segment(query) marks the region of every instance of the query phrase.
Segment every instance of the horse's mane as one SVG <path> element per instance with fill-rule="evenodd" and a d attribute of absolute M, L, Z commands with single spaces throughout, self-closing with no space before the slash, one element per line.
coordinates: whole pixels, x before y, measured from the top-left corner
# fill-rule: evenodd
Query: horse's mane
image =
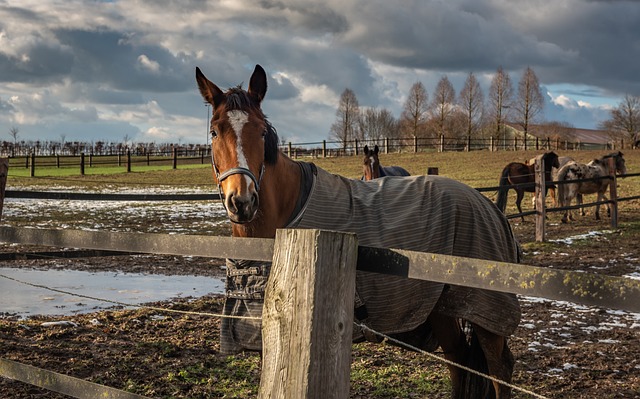
<path fill-rule="evenodd" d="M 246 112 L 248 109 L 257 113 L 264 120 L 265 126 L 265 149 L 264 160 L 266 164 L 276 164 L 278 153 L 278 136 L 276 130 L 268 120 L 262 111 L 258 102 L 256 102 L 240 85 L 230 89 L 225 93 L 226 101 L 225 107 L 226 111 L 238 110 Z"/>

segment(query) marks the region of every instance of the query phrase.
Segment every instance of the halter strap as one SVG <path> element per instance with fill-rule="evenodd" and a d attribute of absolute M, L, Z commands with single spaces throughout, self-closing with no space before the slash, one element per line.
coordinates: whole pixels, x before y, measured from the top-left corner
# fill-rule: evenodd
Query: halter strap
<path fill-rule="evenodd" d="M 262 178 L 264 170 L 264 164 L 263 162 L 258 180 L 255 176 L 248 168 L 241 167 L 237 167 L 229 169 L 223 173 L 217 176 L 218 182 L 219 184 L 228 177 L 235 174 L 242 174 L 248 176 L 252 181 L 256 187 L 256 191 L 260 191 L 260 185 Z M 217 167 L 214 168 L 217 170 Z"/>

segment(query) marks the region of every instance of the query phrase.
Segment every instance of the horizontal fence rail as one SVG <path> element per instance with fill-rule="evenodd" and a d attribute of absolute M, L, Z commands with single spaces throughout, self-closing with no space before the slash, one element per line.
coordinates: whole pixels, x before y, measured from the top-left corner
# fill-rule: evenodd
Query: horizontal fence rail
<path fill-rule="evenodd" d="M 86 399 L 102 398 L 109 399 L 150 399 L 150 398 L 74 377 L 29 365 L 6 359 L 0 358 L 0 375 L 8 378 L 26 383 L 55 392 L 70 396 L 75 398 Z"/>
<path fill-rule="evenodd" d="M 188 194 L 149 194 L 93 193 L 60 192 L 38 191 L 25 191 L 5 190 L 5 198 L 36 199 L 67 200 L 81 200 L 104 201 L 191 201 L 220 200 L 220 193 Z"/>
<path fill-rule="evenodd" d="M 558 270 L 533 266 L 402 250 L 365 247 L 360 246 L 358 252 L 357 270 L 395 275 L 409 278 L 432 281 L 557 300 L 562 300 L 592 306 L 598 306 L 640 313 L 640 281 L 631 279 L 596 274 Z M 192 235 L 170 235 L 150 233 L 130 233 L 0 227 L 0 241 L 23 244 L 36 244 L 63 247 L 146 253 L 271 261 L 273 257 L 273 239 L 244 238 Z"/>

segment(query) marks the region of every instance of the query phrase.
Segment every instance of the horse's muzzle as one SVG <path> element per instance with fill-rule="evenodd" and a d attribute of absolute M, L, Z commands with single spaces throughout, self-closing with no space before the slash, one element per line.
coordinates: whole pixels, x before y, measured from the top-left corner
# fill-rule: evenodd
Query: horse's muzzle
<path fill-rule="evenodd" d="M 231 194 L 226 196 L 225 200 L 225 204 L 228 216 L 231 222 L 241 224 L 248 223 L 253 220 L 257 213 L 259 202 L 258 194 L 254 191 L 252 191 L 246 195 Z"/>

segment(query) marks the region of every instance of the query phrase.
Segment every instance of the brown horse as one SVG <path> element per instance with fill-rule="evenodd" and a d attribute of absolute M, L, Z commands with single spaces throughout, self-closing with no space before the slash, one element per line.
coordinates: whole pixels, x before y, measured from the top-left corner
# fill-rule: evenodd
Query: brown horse
<path fill-rule="evenodd" d="M 582 205 L 582 194 L 597 194 L 597 203 L 603 200 L 608 200 L 605 194 L 611 183 L 611 180 L 607 178 L 612 172 L 620 174 L 626 174 L 626 167 L 624 158 L 622 153 L 618 151 L 594 160 L 587 164 L 583 164 L 575 162 L 568 163 L 559 170 L 557 176 L 557 182 L 570 182 L 565 184 L 559 184 L 558 193 L 559 202 L 561 207 L 569 206 L 573 198 L 577 198 L 577 203 Z M 566 223 L 573 218 L 572 212 L 569 210 L 563 214 L 562 222 Z M 600 219 L 599 209 L 601 205 L 597 204 L 595 214 L 596 220 Z M 609 159 L 614 159 L 614 165 L 615 171 L 610 171 Z M 582 179 L 593 179 L 595 178 L 603 178 L 589 181 L 578 181 Z M 607 212 L 610 216 L 610 208 L 607 203 Z M 581 215 L 584 216 L 584 208 L 581 208 Z"/>
<path fill-rule="evenodd" d="M 376 144 L 373 150 L 370 150 L 366 144 L 364 148 L 363 171 L 363 177 L 362 179 L 366 181 L 386 176 L 410 176 L 410 173 L 405 169 L 399 166 L 391 166 L 385 167 L 381 166 L 379 159 L 379 148 Z"/>
<path fill-rule="evenodd" d="M 513 162 L 505 166 L 501 174 L 496 204 L 503 213 L 506 211 L 508 192 L 512 187 L 516 192 L 516 205 L 519 213 L 522 213 L 521 204 L 525 192 L 535 192 L 535 165 L 529 165 L 525 163 Z M 548 152 L 541 155 L 544 162 L 545 181 L 552 182 L 552 177 L 551 172 L 553 167 L 559 168 L 558 155 L 554 152 Z M 545 186 L 545 197 L 547 192 L 550 186 Z M 523 222 L 524 216 L 520 216 Z"/>
<path fill-rule="evenodd" d="M 248 90 L 236 87 L 223 92 L 196 68 L 196 78 L 201 95 L 214 109 L 211 125 L 213 170 L 223 195 L 223 202 L 232 225 L 233 236 L 273 238 L 278 227 L 329 229 L 356 233 L 360 245 L 406 249 L 511 262 L 519 262 L 519 248 L 506 219 L 486 197 L 464 184 L 438 176 L 395 177 L 368 182 L 333 175 L 308 163 L 294 161 L 279 151 L 277 133 L 260 109 L 267 90 L 266 72 L 257 64 L 250 80 Z M 439 345 L 448 359 L 485 372 L 507 382 L 511 380 L 514 362 L 506 337 L 512 334 L 520 320 L 520 309 L 515 295 L 358 271 L 356 281 L 355 316 L 360 323 L 380 333 L 388 334 L 425 350 L 433 350 Z M 267 263 L 228 260 L 224 314 L 238 316 L 261 316 L 264 290 L 271 265 Z M 249 318 L 221 318 L 221 352 L 229 354 L 244 350 L 262 350 L 260 322 Z M 454 397 L 459 398 L 510 398 L 510 388 L 449 365 Z M 355 326 L 353 340 L 369 339 L 379 341 L 379 337 Z M 472 332 L 468 341 L 459 319 L 465 319 Z"/>

